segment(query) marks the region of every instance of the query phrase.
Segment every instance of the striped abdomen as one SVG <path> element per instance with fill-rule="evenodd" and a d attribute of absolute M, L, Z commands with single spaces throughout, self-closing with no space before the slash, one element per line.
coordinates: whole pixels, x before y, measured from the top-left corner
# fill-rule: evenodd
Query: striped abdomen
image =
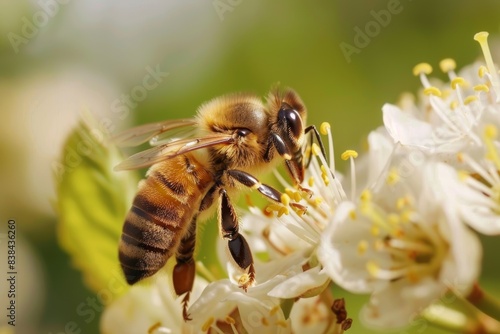
<path fill-rule="evenodd" d="M 127 282 L 133 284 L 146 277 L 153 275 L 164 266 L 169 257 L 177 251 L 181 240 L 188 230 L 190 223 L 197 213 L 202 199 L 213 181 L 211 174 L 198 162 L 192 154 L 187 154 L 153 165 L 147 173 L 147 178 L 139 184 L 139 190 L 133 202 L 132 207 L 126 217 L 119 246 L 119 257 Z"/>

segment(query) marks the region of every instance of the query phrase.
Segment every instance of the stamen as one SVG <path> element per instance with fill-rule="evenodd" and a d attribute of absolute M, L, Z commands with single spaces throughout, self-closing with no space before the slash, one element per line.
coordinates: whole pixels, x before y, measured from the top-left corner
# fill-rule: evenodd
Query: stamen
<path fill-rule="evenodd" d="M 278 312 L 279 309 L 280 311 L 280 307 L 279 305 L 275 305 L 269 312 L 270 315 L 273 316 Z"/>
<path fill-rule="evenodd" d="M 456 77 L 452 80 L 451 81 L 451 85 L 452 89 L 456 92 L 457 98 L 459 102 L 461 105 L 465 105 L 462 95 L 462 91 L 461 91 L 460 87 L 464 87 L 468 85 L 467 84 L 466 80 L 462 77 Z"/>
<path fill-rule="evenodd" d="M 456 68 L 456 63 L 454 59 L 450 58 L 446 58 L 442 60 L 441 60 L 439 64 L 440 68 L 442 72 L 447 73 L 455 70 Z"/>
<path fill-rule="evenodd" d="M 361 201 L 367 203 L 365 202 L 370 202 L 372 198 L 372 194 L 370 190 L 366 189 L 361 193 L 360 198 Z"/>
<path fill-rule="evenodd" d="M 393 238 L 389 241 L 389 245 L 392 247 L 405 250 L 413 251 L 421 253 L 429 254 L 433 254 L 434 252 L 434 248 L 429 245 L 422 242 L 413 241 L 409 240 L 404 240 L 400 238 Z"/>
<path fill-rule="evenodd" d="M 324 183 L 328 186 L 330 181 L 328 175 L 329 177 L 329 172 L 326 166 L 325 165 L 321 165 L 321 175 Z"/>
<path fill-rule="evenodd" d="M 365 240 L 361 240 L 358 244 L 357 250 L 359 255 L 361 255 L 365 254 L 368 249 L 369 245 L 367 241 Z"/>
<path fill-rule="evenodd" d="M 286 194 L 282 194 L 280 199 L 282 204 L 286 206 L 288 206 L 290 203 L 290 196 L 289 196 Z"/>
<path fill-rule="evenodd" d="M 464 87 L 466 84 L 466 82 L 464 78 L 462 77 L 456 77 L 451 81 L 451 85 L 452 89 L 456 90 L 458 85 L 459 86 Z"/>
<path fill-rule="evenodd" d="M 312 154 L 316 156 L 319 156 L 321 154 L 321 150 L 319 146 L 315 143 L 313 143 L 311 147 Z"/>
<path fill-rule="evenodd" d="M 207 330 L 210 329 L 215 321 L 216 320 L 212 317 L 210 317 L 202 326 L 202 328 L 201 328 L 203 332 L 209 331 Z"/>
<path fill-rule="evenodd" d="M 486 93 L 490 92 L 489 91 L 489 87 L 487 85 L 483 84 L 480 84 L 475 86 L 474 85 L 473 89 L 478 92 L 482 91 Z"/>
<path fill-rule="evenodd" d="M 334 150 L 333 137 L 331 131 L 331 127 L 329 123 L 327 122 L 323 122 L 320 127 L 320 131 L 323 135 L 327 135 L 328 139 L 329 159 L 329 165 L 332 170 L 335 168 L 335 161 Z"/>
<path fill-rule="evenodd" d="M 397 183 L 400 179 L 400 176 L 397 169 L 395 168 L 392 168 L 389 172 L 386 181 L 388 185 L 393 185 Z"/>
<path fill-rule="evenodd" d="M 493 141 L 496 139 L 497 135 L 497 128 L 493 124 L 489 124 L 485 126 L 483 138 L 487 149 L 486 158 L 494 163 L 497 169 L 500 169 L 500 157 L 498 153 L 498 151 Z"/>
<path fill-rule="evenodd" d="M 326 135 L 328 134 L 328 130 L 330 130 L 330 126 L 331 127 L 329 123 L 327 122 L 323 122 L 320 126 L 320 132 L 322 135 Z"/>
<path fill-rule="evenodd" d="M 421 63 L 416 65 L 413 69 L 413 73 L 415 76 L 419 76 L 422 84 L 425 88 L 430 87 L 431 85 L 426 75 L 428 75 L 433 72 L 432 71 L 432 66 L 427 63 Z"/>
<path fill-rule="evenodd" d="M 433 95 L 439 97 L 443 96 L 442 95 L 442 92 L 436 87 L 434 86 L 430 86 L 432 87 L 428 87 L 423 90 L 423 93 L 428 96 Z"/>
<path fill-rule="evenodd" d="M 474 39 L 480 44 L 490 76 L 490 80 L 493 88 L 496 94 L 496 102 L 500 102 L 500 84 L 497 72 L 494 65 L 489 47 L 487 40 L 488 36 L 488 32 L 480 32 L 474 35 Z"/>
<path fill-rule="evenodd" d="M 467 96 L 464 100 L 464 105 L 466 105 L 470 104 L 470 103 L 478 100 L 478 97 L 474 95 L 469 95 L 471 96 Z"/>
<path fill-rule="evenodd" d="M 225 321 L 228 325 L 229 324 L 232 330 L 232 333 L 237 334 L 238 334 L 238 331 L 235 325 L 236 323 L 235 319 L 231 317 L 228 315 L 227 317 L 226 315 Z"/>
<path fill-rule="evenodd" d="M 342 160 L 346 160 L 350 158 L 356 158 L 358 157 L 358 153 L 356 151 L 352 150 L 346 150 L 341 156 Z"/>
<path fill-rule="evenodd" d="M 288 196 L 296 202 L 298 202 L 303 198 L 300 192 L 290 188 L 286 188 L 285 191 Z M 282 202 L 284 205 L 283 201 L 283 197 L 282 200 L 281 198 Z M 286 205 L 288 205 L 287 203 Z"/>
<path fill-rule="evenodd" d="M 161 327 L 161 322 L 158 322 L 154 324 L 148 329 L 148 334 L 152 334 L 153 333 L 158 329 Z"/>
<path fill-rule="evenodd" d="M 349 213 L 349 216 L 351 220 L 356 220 L 357 217 L 356 212 L 355 210 L 351 210 Z"/>
<path fill-rule="evenodd" d="M 340 157 L 344 160 L 350 159 L 351 179 L 351 199 L 354 203 L 356 191 L 356 177 L 355 173 L 356 171 L 355 166 L 354 159 L 358 157 L 358 153 L 356 151 L 352 150 L 346 150 Z"/>
<path fill-rule="evenodd" d="M 387 270 L 386 269 L 382 269 L 375 261 L 370 261 L 366 263 L 366 268 L 368 272 L 371 276 L 379 279 L 390 280 L 397 279 L 402 277 L 409 273 L 407 268 Z"/>
<path fill-rule="evenodd" d="M 488 69 L 485 66 L 481 65 L 478 70 L 478 75 L 481 79 L 482 78 L 488 73 Z"/>
<path fill-rule="evenodd" d="M 281 326 L 279 327 L 287 328 L 288 326 L 287 322 L 283 320 L 277 320 L 276 323 L 276 325 Z"/>
<path fill-rule="evenodd" d="M 313 187 L 314 185 L 314 177 L 312 176 L 308 179 L 308 183 L 309 187 Z"/>

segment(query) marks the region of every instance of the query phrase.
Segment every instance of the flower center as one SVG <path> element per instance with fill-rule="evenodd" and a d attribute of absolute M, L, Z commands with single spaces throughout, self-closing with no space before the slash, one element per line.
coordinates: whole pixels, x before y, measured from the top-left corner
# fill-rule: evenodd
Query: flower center
<path fill-rule="evenodd" d="M 413 209 L 410 197 L 398 198 L 396 205 L 397 209 L 393 212 L 387 212 L 373 202 L 369 191 L 365 189 L 361 198 L 360 213 L 363 219 L 371 225 L 370 229 L 373 240 L 362 240 L 358 245 L 358 251 L 359 255 L 367 254 L 371 245 L 376 252 L 389 255 L 389 263 L 374 259 L 367 261 L 366 270 L 375 278 L 394 281 L 405 278 L 414 283 L 419 282 L 422 277 L 437 275 L 448 246 L 430 224 L 430 230 L 424 230 L 418 216 Z M 357 219 L 354 213 L 351 217 Z"/>

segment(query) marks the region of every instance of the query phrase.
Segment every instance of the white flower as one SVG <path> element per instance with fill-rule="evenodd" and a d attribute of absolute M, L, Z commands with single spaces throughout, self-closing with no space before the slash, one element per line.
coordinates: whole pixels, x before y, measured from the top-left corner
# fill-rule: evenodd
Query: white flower
<path fill-rule="evenodd" d="M 420 101 L 420 105 L 416 105 L 410 98 L 406 97 L 401 101 L 401 108 L 388 104 L 384 105 L 383 110 L 384 124 L 388 132 L 396 143 L 417 148 L 427 153 L 434 154 L 442 161 L 452 164 L 457 164 L 456 153 L 461 152 L 467 152 L 472 154 L 482 145 L 479 130 L 489 114 L 495 114 L 498 120 L 500 113 L 500 106 L 497 101 L 500 96 L 500 89 L 498 75 L 487 47 L 487 33 L 479 33 L 474 37 L 481 44 L 486 62 L 487 68 L 480 63 L 476 63 L 462 70 L 457 75 L 455 71 L 456 63 L 451 59 L 444 59 L 440 64 L 441 70 L 449 75 L 450 82 L 446 84 L 429 80 L 428 76 L 432 71 L 432 67 L 427 63 L 418 64 L 414 69 L 414 74 L 420 77 L 424 89 Z"/>
<path fill-rule="evenodd" d="M 347 290 L 358 293 L 371 293 L 371 300 L 362 313 L 363 320 L 374 327 L 391 328 L 407 325 L 421 310 L 437 300 L 449 289 L 466 294 L 479 275 L 481 249 L 478 240 L 459 220 L 454 207 L 446 202 L 443 195 L 434 189 L 436 170 L 441 165 L 431 162 L 425 162 L 417 166 L 408 174 L 406 160 L 410 152 L 401 147 L 379 183 L 364 191 L 359 202 L 343 202 L 337 207 L 333 220 L 325 230 L 322 236 L 318 257 L 325 269 L 335 282 Z"/>
<path fill-rule="evenodd" d="M 465 170 L 457 171 L 448 166 L 441 166 L 438 170 L 439 175 L 437 184 L 441 187 L 442 191 L 448 192 L 453 199 L 455 204 L 455 209 L 466 223 L 479 232 L 490 235 L 496 235 L 500 234 L 500 177 L 498 173 L 500 169 L 500 159 L 499 142 L 497 136 L 497 126 L 490 124 L 484 127 L 482 140 L 484 144 L 484 150 L 476 152 L 484 154 L 482 158 L 472 158 L 469 154 L 463 153 L 459 154 L 460 160 Z"/>
<path fill-rule="evenodd" d="M 260 266 L 259 276 L 262 283 L 251 287 L 245 292 L 229 279 L 215 281 L 207 286 L 201 295 L 192 305 L 187 312 L 193 317 L 191 322 L 196 332 L 205 332 L 209 330 L 215 333 L 227 332 L 232 333 L 241 333 L 243 329 L 250 333 L 257 331 L 261 333 L 291 333 L 291 327 L 290 320 L 286 318 L 280 306 L 281 299 L 269 296 L 269 292 L 280 283 L 287 279 L 287 275 L 292 275 L 296 272 L 301 271 L 301 254 L 291 254 L 278 263 L 274 262 Z"/>
<path fill-rule="evenodd" d="M 100 325 L 100 329 L 103 334 L 127 334 L 146 333 L 155 334 L 178 333 L 180 334 L 197 333 L 193 328 L 189 322 L 185 322 L 182 315 L 182 307 L 181 298 L 175 298 L 173 290 L 169 285 L 167 277 L 159 274 L 158 277 L 152 278 L 150 284 L 140 284 L 132 286 L 127 293 L 116 300 L 106 307 L 102 316 Z M 193 289 L 191 296 L 192 300 L 196 299 L 207 284 L 202 278 L 196 277 Z"/>

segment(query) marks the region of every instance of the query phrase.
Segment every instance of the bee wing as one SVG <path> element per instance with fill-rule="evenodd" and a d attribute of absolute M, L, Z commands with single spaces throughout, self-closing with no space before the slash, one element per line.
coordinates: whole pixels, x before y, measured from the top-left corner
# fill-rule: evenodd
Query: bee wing
<path fill-rule="evenodd" d="M 169 120 L 167 121 L 147 124 L 139 126 L 123 131 L 112 138 L 113 142 L 120 146 L 125 147 L 137 146 L 148 141 L 158 137 L 162 133 L 176 129 L 187 127 L 185 130 L 189 131 L 190 135 L 193 130 L 192 127 L 198 124 L 195 118 L 189 118 L 187 119 Z M 186 135 L 181 135 L 181 137 L 186 137 Z"/>
<path fill-rule="evenodd" d="M 176 156 L 200 149 L 222 144 L 228 144 L 233 142 L 234 140 L 232 136 L 228 134 L 219 134 L 198 138 L 191 138 L 178 140 L 151 148 L 133 155 L 116 166 L 115 166 L 114 170 L 131 170 L 146 167 L 162 161 L 167 160 Z"/>

